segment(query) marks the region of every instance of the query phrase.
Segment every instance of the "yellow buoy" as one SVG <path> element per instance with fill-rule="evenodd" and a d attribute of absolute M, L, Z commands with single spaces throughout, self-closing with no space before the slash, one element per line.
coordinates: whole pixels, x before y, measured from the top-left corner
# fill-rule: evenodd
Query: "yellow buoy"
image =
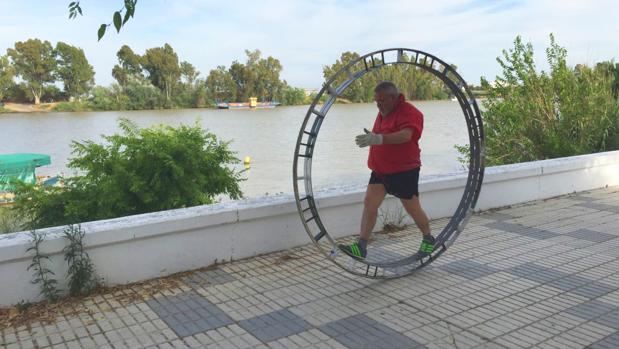
<path fill-rule="evenodd" d="M 245 167 L 249 167 L 251 162 L 251 157 L 249 156 L 245 156 L 244 161 L 244 163 Z"/>
<path fill-rule="evenodd" d="M 256 108 L 257 106 L 257 97 L 250 97 L 249 100 L 249 104 L 250 108 Z"/>

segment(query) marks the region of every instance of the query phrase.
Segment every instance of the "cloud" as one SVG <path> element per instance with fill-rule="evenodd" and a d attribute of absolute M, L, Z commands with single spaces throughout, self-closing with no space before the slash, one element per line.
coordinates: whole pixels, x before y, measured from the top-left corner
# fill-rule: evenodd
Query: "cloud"
<path fill-rule="evenodd" d="M 245 49 L 260 49 L 265 57 L 269 55 L 280 60 L 284 68 L 281 76 L 294 86 L 315 87 L 321 84 L 323 66 L 334 62 L 345 51 L 355 51 L 361 54 L 386 47 L 406 47 L 424 50 L 458 66 L 460 72 L 468 82 L 477 84 L 481 75 L 491 79 L 500 71 L 495 59 L 505 49 L 510 48 L 515 37 L 519 35 L 534 45 L 538 66 L 544 67 L 544 49 L 548 46 L 550 33 L 555 33 L 558 43 L 567 48 L 569 64 L 588 63 L 615 58 L 619 49 L 619 43 L 615 38 L 619 30 L 614 14 L 619 11 L 619 4 L 608 0 L 581 1 L 519 0 L 494 1 L 488 0 L 436 0 L 429 3 L 403 0 L 371 1 L 335 0 L 262 1 L 257 3 L 237 0 L 217 1 L 184 0 L 180 1 L 153 0 L 138 3 L 136 15 L 119 34 L 111 30 L 100 43 L 96 41 L 96 30 L 101 23 L 109 20 L 121 1 L 97 2 L 84 2 L 84 16 L 72 21 L 67 19 L 66 3 L 37 0 L 25 2 L 4 2 L 0 20 L 0 48 L 12 47 L 15 41 L 36 37 L 56 42 L 63 41 L 83 48 L 97 73 L 96 78 L 99 84 L 109 84 L 112 80 L 110 72 L 116 61 L 116 51 L 125 43 L 141 54 L 148 48 L 170 43 L 181 59 L 191 62 L 205 75 L 219 65 L 229 66 L 233 60 L 245 61 Z"/>

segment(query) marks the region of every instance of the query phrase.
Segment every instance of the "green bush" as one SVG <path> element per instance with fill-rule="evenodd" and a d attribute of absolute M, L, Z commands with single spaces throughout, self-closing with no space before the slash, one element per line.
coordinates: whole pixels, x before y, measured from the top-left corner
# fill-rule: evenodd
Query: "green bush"
<path fill-rule="evenodd" d="M 90 108 L 94 110 L 147 110 L 160 109 L 166 106 L 164 98 L 161 91 L 148 82 L 141 80 L 133 79 L 124 87 L 117 85 L 113 85 L 109 88 L 98 86 L 93 89 L 89 102 Z"/>
<path fill-rule="evenodd" d="M 53 109 L 54 111 L 59 112 L 73 112 L 90 111 L 91 109 L 89 103 L 80 101 L 73 101 L 71 102 L 61 102 L 55 105 Z"/>
<path fill-rule="evenodd" d="M 0 234 L 4 234 L 18 231 L 22 230 L 22 222 L 20 219 L 18 214 L 8 206 L 0 206 Z"/>
<path fill-rule="evenodd" d="M 300 88 L 296 88 L 285 85 L 281 93 L 281 98 L 280 102 L 284 105 L 299 105 L 307 103 L 306 96 L 304 90 Z"/>
<path fill-rule="evenodd" d="M 109 88 L 97 86 L 93 88 L 89 102 L 90 107 L 94 110 L 120 110 L 127 109 L 123 107 L 127 104 L 127 99 L 126 95 L 122 94 L 119 86 L 114 84 Z"/>
<path fill-rule="evenodd" d="M 4 101 L 10 101 L 16 103 L 31 103 L 32 99 L 29 95 L 28 88 L 25 83 L 22 82 L 17 84 L 13 84 L 9 86 L 5 93 Z"/>
<path fill-rule="evenodd" d="M 130 81 L 126 87 L 124 92 L 128 98 L 123 109 L 132 110 L 144 110 L 161 109 L 165 103 L 165 98 L 159 89 L 148 83 L 140 81 Z"/>
<path fill-rule="evenodd" d="M 41 96 L 41 102 L 46 103 L 67 100 L 69 96 L 63 91 L 58 88 L 57 86 L 53 85 L 46 85 L 43 89 Z"/>
<path fill-rule="evenodd" d="M 503 71 L 502 76 L 497 76 L 494 85 L 482 78 L 482 86 L 488 93 L 483 112 L 486 149 L 486 164 L 493 165 L 515 163 L 578 155 L 619 149 L 619 103 L 613 93 L 613 86 L 616 86 L 615 76 L 601 66 L 593 68 L 582 65 L 571 68 L 566 65 L 567 52 L 555 42 L 554 36 L 550 34 L 550 46 L 546 51 L 550 71 L 538 73 L 534 63 L 532 45 L 523 43 L 520 37 L 516 38 L 513 49 L 503 52 L 503 57 L 497 59 Z"/>
<path fill-rule="evenodd" d="M 242 194 L 238 184 L 242 179 L 239 171 L 226 167 L 239 161 L 228 148 L 228 143 L 219 141 L 215 135 L 204 131 L 199 124 L 192 126 L 182 125 L 178 127 L 162 126 L 140 129 L 128 120 L 120 120 L 122 133 L 104 137 L 106 144 L 97 144 L 90 141 L 72 143 L 74 157 L 70 161 L 68 166 L 82 175 L 64 179 L 65 187 L 38 187 L 21 183 L 15 190 L 15 208 L 31 229 L 76 223 L 213 203 L 219 195 L 226 195 L 233 199 L 241 198 Z"/>

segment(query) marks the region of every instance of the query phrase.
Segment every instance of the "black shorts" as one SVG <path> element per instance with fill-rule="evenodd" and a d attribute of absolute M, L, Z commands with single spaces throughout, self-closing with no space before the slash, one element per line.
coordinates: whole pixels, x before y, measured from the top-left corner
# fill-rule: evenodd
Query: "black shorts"
<path fill-rule="evenodd" d="M 383 184 L 387 193 L 401 199 L 412 199 L 413 195 L 419 197 L 418 188 L 418 184 L 420 168 L 419 167 L 414 169 L 397 173 L 385 175 L 380 175 L 373 171 L 372 171 L 369 184 Z"/>

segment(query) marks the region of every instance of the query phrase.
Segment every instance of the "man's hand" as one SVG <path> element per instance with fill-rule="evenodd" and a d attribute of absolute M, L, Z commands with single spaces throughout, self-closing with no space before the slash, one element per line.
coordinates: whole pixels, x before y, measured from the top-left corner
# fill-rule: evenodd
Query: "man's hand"
<path fill-rule="evenodd" d="M 383 143 L 383 136 L 380 134 L 376 134 L 371 132 L 366 129 L 364 129 L 365 133 L 360 135 L 356 136 L 355 141 L 356 143 L 360 148 L 365 147 L 372 145 L 378 145 Z"/>

